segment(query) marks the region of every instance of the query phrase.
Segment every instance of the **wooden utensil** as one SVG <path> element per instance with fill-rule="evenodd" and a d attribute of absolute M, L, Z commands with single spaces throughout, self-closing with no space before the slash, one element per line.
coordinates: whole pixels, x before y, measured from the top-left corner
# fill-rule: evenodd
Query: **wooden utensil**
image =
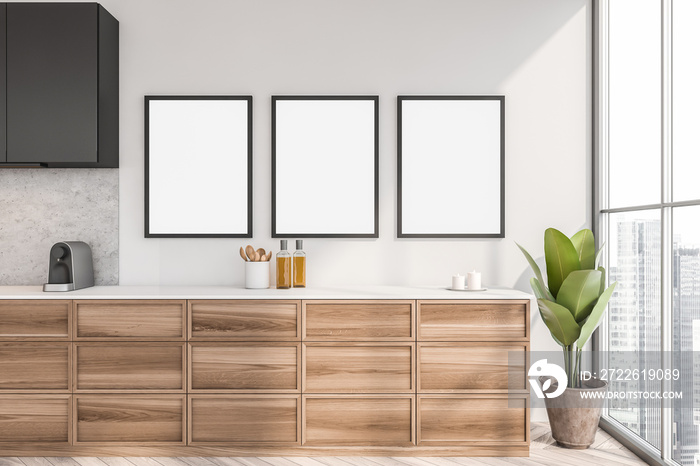
<path fill-rule="evenodd" d="M 251 245 L 247 245 L 245 249 L 245 251 L 250 261 L 253 261 L 255 250 Z"/>
<path fill-rule="evenodd" d="M 272 252 L 273 251 L 269 251 L 265 260 L 265 261 L 269 261 L 271 260 Z"/>
<path fill-rule="evenodd" d="M 262 259 L 261 258 L 260 254 L 256 251 L 254 251 L 254 255 L 252 260 L 256 262 L 258 262 Z"/>
<path fill-rule="evenodd" d="M 260 260 L 262 261 L 266 255 L 266 252 L 264 248 L 259 248 L 255 251 L 260 255 L 261 259 Z"/>
<path fill-rule="evenodd" d="M 240 256 L 242 257 L 244 261 L 248 261 L 248 257 L 247 257 L 245 252 L 243 248 L 244 247 L 240 247 Z"/>

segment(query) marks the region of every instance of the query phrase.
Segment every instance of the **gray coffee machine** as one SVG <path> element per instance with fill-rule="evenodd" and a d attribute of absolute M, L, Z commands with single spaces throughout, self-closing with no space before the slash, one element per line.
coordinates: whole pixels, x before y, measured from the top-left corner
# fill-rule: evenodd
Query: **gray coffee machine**
<path fill-rule="evenodd" d="M 57 242 L 51 249 L 50 254 L 48 280 L 43 289 L 45 291 L 71 291 L 94 286 L 94 278 L 92 254 L 90 247 L 86 243 L 78 241 Z"/>

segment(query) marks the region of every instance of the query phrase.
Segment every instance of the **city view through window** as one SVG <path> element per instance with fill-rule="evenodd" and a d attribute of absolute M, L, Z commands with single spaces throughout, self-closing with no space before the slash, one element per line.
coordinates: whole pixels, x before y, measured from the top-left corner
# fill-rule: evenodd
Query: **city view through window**
<path fill-rule="evenodd" d="M 622 424 L 635 444 L 651 446 L 660 458 L 687 466 L 700 466 L 700 183 L 697 178 L 700 171 L 700 111 L 700 0 L 601 0 L 598 33 L 601 58 L 599 119 L 604 125 L 598 146 L 600 227 L 597 233 L 600 241 L 606 241 L 608 282 L 619 282 L 609 305 L 603 341 L 601 367 L 645 369 L 679 369 L 680 378 L 664 383 L 646 378 L 610 382 L 610 390 L 618 392 L 658 392 L 669 390 L 682 393 L 683 398 L 670 400 L 663 405 L 660 399 L 613 399 L 608 401 L 606 416 Z M 663 406 L 671 411 L 670 416 L 664 415 Z"/>

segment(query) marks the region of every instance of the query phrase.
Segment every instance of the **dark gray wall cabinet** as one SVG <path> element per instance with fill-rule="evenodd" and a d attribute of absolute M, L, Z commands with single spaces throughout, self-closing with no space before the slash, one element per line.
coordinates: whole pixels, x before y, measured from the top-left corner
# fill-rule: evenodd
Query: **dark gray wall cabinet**
<path fill-rule="evenodd" d="M 118 168 L 119 152 L 118 128 L 119 120 L 119 48 L 118 21 L 97 3 L 0 3 L 0 28 L 6 24 L 6 29 L 0 32 L 0 68 L 0 101 L 0 114 L 6 121 L 0 121 L 0 147 L 5 149 L 0 157 L 0 166 L 35 166 L 87 168 Z"/>

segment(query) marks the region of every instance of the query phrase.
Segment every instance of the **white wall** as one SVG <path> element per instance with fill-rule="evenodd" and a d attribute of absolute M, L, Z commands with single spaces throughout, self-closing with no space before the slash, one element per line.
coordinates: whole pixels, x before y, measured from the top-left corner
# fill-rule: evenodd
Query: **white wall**
<path fill-rule="evenodd" d="M 591 222 L 591 0 L 157 0 L 102 0 L 102 4 L 120 21 L 121 50 L 120 284 L 163 284 L 243 285 L 243 264 L 237 248 L 248 243 L 257 247 L 276 248 L 279 243 L 270 236 L 270 96 L 274 94 L 378 94 L 380 98 L 380 238 L 376 240 L 306 239 L 305 248 L 309 257 L 308 286 L 369 284 L 448 285 L 451 274 L 481 269 L 485 285 L 503 285 L 529 291 L 527 265 L 514 243 L 522 244 L 541 257 L 543 230 L 551 225 L 571 234 Z M 506 238 L 498 240 L 400 240 L 396 238 L 396 96 L 400 94 L 504 94 L 506 98 Z M 254 239 L 144 239 L 143 94 L 249 94 L 254 96 Z M 556 348 L 533 309 L 533 350 Z"/>

